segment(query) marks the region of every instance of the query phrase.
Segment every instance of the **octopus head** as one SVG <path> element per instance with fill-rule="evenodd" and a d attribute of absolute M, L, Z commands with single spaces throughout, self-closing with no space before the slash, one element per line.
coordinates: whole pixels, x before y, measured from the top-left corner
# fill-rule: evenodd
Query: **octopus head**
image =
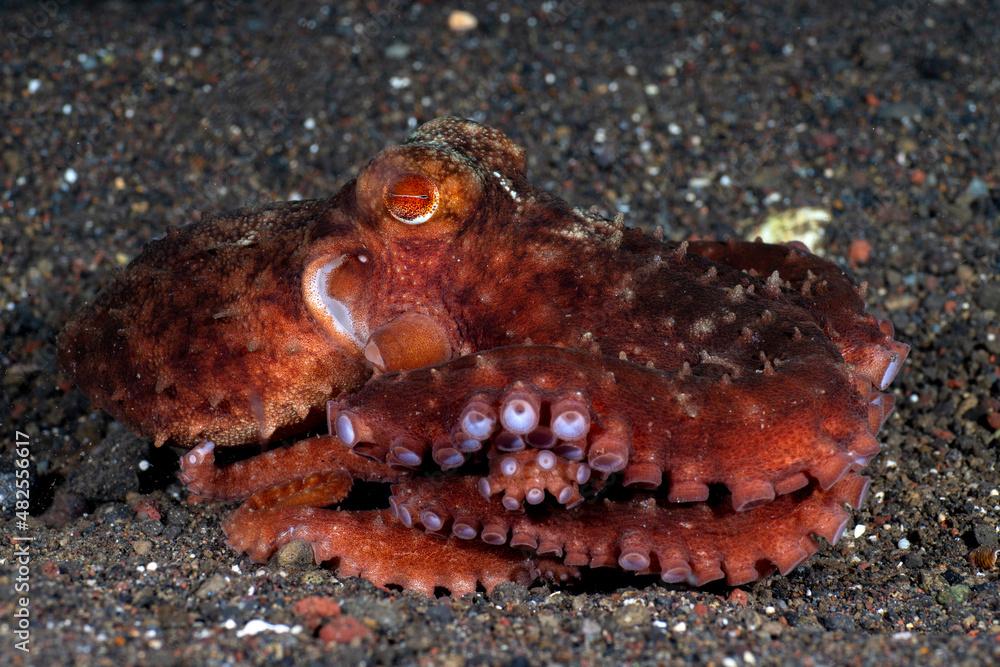
<path fill-rule="evenodd" d="M 346 250 L 342 236 L 332 234 L 314 246 L 303 275 L 302 289 L 311 316 L 338 345 L 362 349 L 366 360 L 379 371 L 409 370 L 447 360 L 459 343 L 456 325 L 445 304 L 449 276 L 457 258 L 468 257 L 468 239 L 474 246 L 486 227 L 503 217 L 503 209 L 512 207 L 512 183 L 523 180 L 524 152 L 501 133 L 470 121 L 444 117 L 423 125 L 404 144 L 386 149 L 364 168 L 354 184 L 348 186 L 336 214 L 346 216 L 364 239 L 362 247 Z"/>
<path fill-rule="evenodd" d="M 162 239 L 153 242 L 95 298 L 75 315 L 60 337 L 60 364 L 94 403 L 155 441 L 191 445 L 207 439 L 225 446 L 267 440 L 320 423 L 327 400 L 360 388 L 373 372 L 422 366 L 449 358 L 456 347 L 455 327 L 440 303 L 440 270 L 450 244 L 473 225 L 495 190 L 496 179 L 512 180 L 524 170 L 523 152 L 500 133 L 467 121 L 445 117 L 422 126 L 403 144 L 384 151 L 329 200 L 288 203 L 212 217 L 171 231 Z"/>

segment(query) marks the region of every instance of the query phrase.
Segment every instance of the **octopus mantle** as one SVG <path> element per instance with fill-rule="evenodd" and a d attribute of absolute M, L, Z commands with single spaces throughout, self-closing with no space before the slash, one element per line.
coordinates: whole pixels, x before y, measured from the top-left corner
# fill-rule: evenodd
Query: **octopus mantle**
<path fill-rule="evenodd" d="M 96 404 L 155 441 L 192 448 L 181 457 L 181 477 L 193 499 L 242 502 L 223 524 L 231 547 L 261 562 L 292 540 L 310 543 L 317 563 L 331 561 L 344 573 L 431 593 L 438 586 L 459 594 L 507 581 L 567 580 L 590 568 L 614 568 L 697 585 L 721 579 L 735 586 L 774 571 L 786 574 L 821 547 L 817 537 L 836 543 L 869 485 L 859 472 L 880 449 L 875 436 L 893 407 L 887 389 L 908 353 L 889 323 L 865 314 L 864 288 L 802 246 L 736 242 L 672 242 L 572 208 L 527 183 L 524 152 L 500 132 L 468 121 L 445 117 L 423 125 L 404 143 L 381 152 L 332 198 L 222 215 L 173 230 L 148 248 L 68 324 L 60 342 L 61 363 Z M 388 501 L 366 510 L 337 510 L 357 480 L 385 484 Z M 224 467 L 215 464 L 216 447 L 273 442 L 265 452 Z M 329 432 L 289 443 L 290 435 Z"/>

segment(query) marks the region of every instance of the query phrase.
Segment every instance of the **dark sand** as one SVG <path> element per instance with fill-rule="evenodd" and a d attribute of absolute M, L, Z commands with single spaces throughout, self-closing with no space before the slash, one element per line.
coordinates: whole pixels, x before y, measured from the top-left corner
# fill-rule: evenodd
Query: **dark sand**
<path fill-rule="evenodd" d="M 479 28 L 460 35 L 446 27 L 450 8 L 406 3 L 275 3 L 272 9 L 231 3 L 47 2 L 0 10 L 0 212 L 3 454 L 0 476 L 4 535 L 30 535 L 31 654 L 14 650 L 14 546 L 0 555 L 0 664 L 126 665 L 295 663 L 512 664 L 996 664 L 1000 657 L 999 571 L 976 572 L 965 560 L 971 547 L 995 542 L 1000 501 L 997 465 L 1000 419 L 1000 228 L 998 3 L 977 2 L 816 3 L 797 11 L 736 1 L 718 6 L 549 3 L 543 9 L 475 7 Z M 870 465 L 874 491 L 845 538 L 792 573 L 738 589 L 689 590 L 626 579 L 586 592 L 504 586 L 492 595 L 434 599 L 377 590 L 363 581 L 302 565 L 293 554 L 262 568 L 228 550 L 218 526 L 222 507 L 189 507 L 173 477 L 176 455 L 129 435 L 67 385 L 54 364 L 54 340 L 66 317 L 153 237 L 204 212 L 277 200 L 328 196 L 365 160 L 418 123 L 450 112 L 500 127 L 525 145 L 535 181 L 578 205 L 623 212 L 631 225 L 665 225 L 669 237 L 745 235 L 770 214 L 810 206 L 832 214 L 819 249 L 829 257 L 846 259 L 852 241 L 868 241 L 872 254 L 854 273 L 871 284 L 870 308 L 891 320 L 914 351 L 893 389 L 899 408 L 883 430 L 884 452 Z M 352 645 L 325 644 L 298 625 L 292 604 L 314 593 L 332 597 L 372 632 Z M 33 516 L 22 530 L 13 516 L 14 429 L 30 435 Z M 240 636 L 252 620 L 294 627 Z"/>

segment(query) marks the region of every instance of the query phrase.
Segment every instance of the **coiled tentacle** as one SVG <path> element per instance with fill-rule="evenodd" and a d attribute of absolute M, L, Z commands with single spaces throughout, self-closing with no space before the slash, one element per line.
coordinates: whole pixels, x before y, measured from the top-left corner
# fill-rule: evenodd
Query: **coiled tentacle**
<path fill-rule="evenodd" d="M 852 474 L 825 491 L 814 485 L 795 494 L 788 494 L 758 508 L 742 512 L 703 503 L 679 506 L 664 504 L 649 496 L 638 495 L 630 500 L 587 503 L 571 511 L 549 513 L 537 516 L 508 512 L 496 502 L 480 499 L 470 503 L 471 479 L 406 480 L 394 486 L 393 505 L 396 515 L 414 516 L 428 532 L 442 533 L 463 540 L 526 547 L 540 554 L 562 557 L 567 565 L 598 567 L 616 566 L 629 571 L 658 573 L 666 582 L 687 582 L 697 586 L 724 577 L 730 586 L 750 582 L 775 569 L 785 575 L 818 549 L 817 536 L 836 544 L 850 519 L 844 505 L 860 507 L 867 492 L 869 479 Z"/>
<path fill-rule="evenodd" d="M 807 355 L 808 346 L 768 371 L 732 378 L 723 383 L 690 372 L 670 373 L 568 349 L 539 346 L 512 346 L 470 355 L 430 369 L 422 369 L 377 379 L 355 394 L 331 403 L 332 427 L 349 446 L 380 450 L 383 442 L 432 442 L 456 431 L 490 449 L 492 461 L 509 461 L 507 468 L 525 465 L 512 454 L 521 451 L 551 451 L 561 462 L 585 459 L 590 468 L 604 476 L 621 472 L 626 483 L 647 489 L 665 483 L 672 502 L 705 501 L 712 483 L 728 487 L 736 510 L 745 510 L 802 487 L 812 478 L 827 490 L 855 468 L 863 466 L 879 449 L 869 427 L 869 406 L 853 386 L 845 367 L 820 348 Z M 489 491 L 499 490 L 505 478 L 520 478 L 495 468 L 488 479 Z M 566 410 L 566 396 L 574 396 L 572 410 Z"/>

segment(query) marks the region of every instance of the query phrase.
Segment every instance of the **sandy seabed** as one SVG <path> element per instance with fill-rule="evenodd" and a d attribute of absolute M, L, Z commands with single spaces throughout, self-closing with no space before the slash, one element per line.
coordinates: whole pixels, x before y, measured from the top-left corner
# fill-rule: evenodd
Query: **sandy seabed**
<path fill-rule="evenodd" d="M 41 665 L 306 664 L 546 665 L 597 664 L 886 664 L 980 665 L 1000 662 L 1000 588 L 997 568 L 979 573 L 965 560 L 971 547 L 996 543 L 1000 500 L 1000 229 L 998 4 L 994 2 L 807 3 L 791 11 L 782 3 L 468 3 L 478 25 L 465 33 L 449 29 L 450 6 L 418 3 L 50 2 L 0 7 L 0 333 L 3 376 L 0 506 L 5 537 L 32 537 L 0 553 L 0 663 Z M 880 434 L 884 450 L 870 467 L 873 492 L 845 538 L 790 574 L 736 589 L 691 590 L 624 578 L 584 591 L 503 585 L 489 597 L 437 598 L 380 590 L 290 557 L 260 567 L 227 549 L 219 526 L 221 506 L 189 506 L 173 477 L 177 456 L 129 434 L 68 385 L 55 364 L 55 337 L 67 317 L 150 239 L 210 211 L 331 194 L 369 157 L 422 122 L 443 114 L 463 115 L 500 128 L 526 146 L 533 181 L 578 205 L 623 214 L 630 225 L 663 225 L 669 238 L 751 236 L 768 217 L 808 207 L 829 215 L 816 248 L 870 283 L 870 309 L 891 320 L 913 351 L 893 389 L 898 409 Z M 293 604 L 312 594 L 332 598 L 364 628 L 353 641 L 325 643 L 302 626 Z M 22 524 L 15 514 L 19 459 L 31 475 L 31 517 Z M 27 614 L 31 653 L 14 646 Z"/>

